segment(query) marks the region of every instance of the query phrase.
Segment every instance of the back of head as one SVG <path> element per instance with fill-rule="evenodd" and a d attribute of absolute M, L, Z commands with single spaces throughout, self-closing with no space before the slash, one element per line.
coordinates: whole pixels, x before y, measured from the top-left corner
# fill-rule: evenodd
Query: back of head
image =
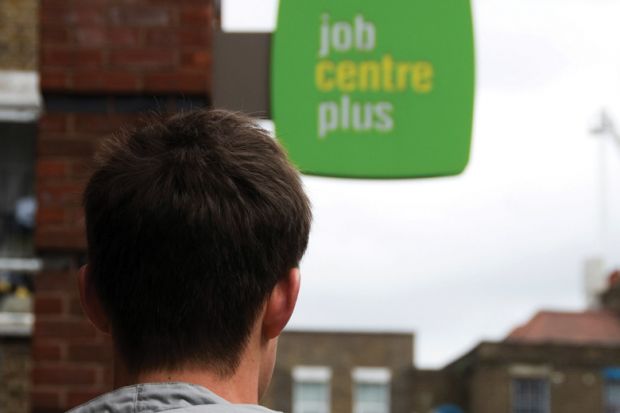
<path fill-rule="evenodd" d="M 152 120 L 148 126 L 121 134 L 106 142 L 97 159 L 97 167 L 84 193 L 90 275 L 97 294 L 110 321 L 116 346 L 128 369 L 133 372 L 183 368 L 188 365 L 204 365 L 224 375 L 234 372 L 255 319 L 276 282 L 298 263 L 306 248 L 311 218 L 309 204 L 296 170 L 289 164 L 283 151 L 271 137 L 246 117 L 224 111 L 202 110 Z"/>

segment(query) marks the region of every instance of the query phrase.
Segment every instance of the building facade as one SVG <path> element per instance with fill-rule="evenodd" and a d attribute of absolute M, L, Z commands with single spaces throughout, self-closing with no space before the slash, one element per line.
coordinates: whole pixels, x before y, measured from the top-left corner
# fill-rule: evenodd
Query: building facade
<path fill-rule="evenodd" d="M 268 406 L 278 411 L 297 413 L 317 413 L 340 412 L 369 413 L 411 412 L 412 406 L 411 391 L 413 366 L 414 334 L 343 332 L 315 332 L 292 331 L 284 333 L 279 342 L 277 363 L 270 388 L 263 401 Z"/>
<path fill-rule="evenodd" d="M 620 314 L 616 306 L 620 299 L 620 281 L 612 276 L 613 281 L 602 297 L 603 308 L 579 312 L 541 311 L 525 324 L 514 329 L 502 342 L 482 342 L 466 354 L 439 370 L 421 370 L 413 365 L 413 336 L 404 334 L 306 332 L 288 332 L 282 338 L 274 378 L 264 402 L 277 410 L 295 413 L 315 412 L 322 413 L 525 413 L 620 413 Z"/>
<path fill-rule="evenodd" d="M 75 285 L 76 270 L 85 262 L 85 242 L 80 197 L 98 141 L 122 127 L 140 121 L 146 113 L 209 105 L 211 93 L 212 3 L 208 0 L 38 0 L 6 0 L 0 6 L 0 168 L 13 163 L 16 187 L 0 182 L 0 234 L 12 233 L 8 242 L 0 238 L 0 308 L 9 301 L 12 314 L 0 336 L 0 411 L 59 413 L 111 389 L 113 374 L 111 345 L 83 318 Z M 421 370 L 413 367 L 414 336 L 407 334 L 309 332 L 287 332 L 281 340 L 278 364 L 264 404 L 285 412 L 390 413 L 616 413 L 620 411 L 620 340 L 616 342 L 616 322 L 620 309 L 620 284 L 614 284 L 603 296 L 605 310 L 594 314 L 561 315 L 544 314 L 500 342 L 482 344 L 441 370 Z M 35 254 L 42 259 L 42 269 L 36 269 L 34 312 L 36 319 L 31 340 L 27 317 L 14 316 L 30 312 L 21 288 L 32 289 L 20 274 L 34 271 L 36 266 L 23 265 L 19 271 L 6 258 L 32 258 Z M 36 220 L 28 219 L 28 198 L 36 199 Z M 16 214 L 19 200 L 24 213 Z"/>
<path fill-rule="evenodd" d="M 462 357 L 442 369 L 443 373 L 455 378 L 451 385 L 454 395 L 460 395 L 453 400 L 467 412 L 476 413 L 620 413 L 620 313 L 617 305 L 620 301 L 620 283 L 617 276 L 611 275 L 609 287 L 601 297 L 602 308 L 580 312 L 541 311 L 525 324 L 516 328 L 501 342 L 484 342 Z"/>
<path fill-rule="evenodd" d="M 109 342 L 88 323 L 81 312 L 75 281 L 76 270 L 85 262 L 85 238 L 80 198 L 83 186 L 88 177 L 93 153 L 101 139 L 120 128 L 140 121 L 146 112 L 164 112 L 190 107 L 201 107 L 209 104 L 212 2 L 205 0 L 160 1 L 148 0 L 109 0 L 89 1 L 41 0 L 38 24 L 40 36 L 39 63 L 40 84 L 45 110 L 38 125 L 36 171 L 36 192 L 37 204 L 35 246 L 44 268 L 36 275 L 35 322 L 32 347 L 31 403 L 33 412 L 62 412 L 110 389 L 112 385 L 112 350 Z"/>

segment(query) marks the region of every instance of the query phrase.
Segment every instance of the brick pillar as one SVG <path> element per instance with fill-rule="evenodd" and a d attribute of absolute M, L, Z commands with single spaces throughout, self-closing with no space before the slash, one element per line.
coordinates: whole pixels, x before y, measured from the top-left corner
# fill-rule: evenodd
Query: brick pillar
<path fill-rule="evenodd" d="M 38 254 L 47 262 L 46 269 L 36 277 L 35 312 L 36 321 L 33 335 L 32 408 L 34 412 L 57 412 L 64 411 L 110 389 L 112 385 L 111 347 L 108 339 L 97 332 L 85 319 L 80 309 L 75 280 L 77 268 L 86 261 L 81 194 L 88 176 L 93 152 L 100 140 L 122 126 L 131 124 L 142 118 L 144 112 L 174 110 L 190 106 L 194 107 L 208 104 L 210 77 L 210 34 L 211 6 L 209 0 L 40 0 L 40 64 L 41 86 L 45 101 L 45 112 L 40 121 L 37 148 L 37 196 L 38 202 L 36 242 Z"/>

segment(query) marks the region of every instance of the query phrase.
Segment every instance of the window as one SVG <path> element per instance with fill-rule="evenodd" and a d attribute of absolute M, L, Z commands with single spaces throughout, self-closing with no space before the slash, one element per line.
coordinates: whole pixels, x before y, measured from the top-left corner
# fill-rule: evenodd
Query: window
<path fill-rule="evenodd" d="M 620 368 L 615 367 L 605 368 L 603 372 L 604 380 L 604 389 L 605 413 L 620 413 Z"/>
<path fill-rule="evenodd" d="M 36 206 L 34 194 L 34 162 L 36 127 L 34 123 L 0 122 L 0 313 L 29 313 L 31 304 L 32 279 L 28 266 L 33 262 L 34 252 L 33 240 L 34 228 L 34 217 Z M 0 324 L 4 326 L 3 317 L 0 317 Z"/>
<path fill-rule="evenodd" d="M 38 77 L 36 72 L 0 70 L 0 334 L 21 335 L 30 335 L 33 318 L 31 313 L 33 284 L 32 274 L 40 269 L 40 261 L 34 258 L 34 246 L 33 241 L 36 205 L 34 188 L 35 142 L 37 127 L 36 121 L 40 112 L 41 100 L 38 90 Z"/>
<path fill-rule="evenodd" d="M 330 413 L 330 394 L 331 370 L 327 367 L 298 366 L 293 371 L 293 378 L 294 382 L 293 391 L 293 413 Z"/>
<path fill-rule="evenodd" d="M 355 368 L 352 375 L 354 385 L 353 396 L 353 413 L 389 413 L 390 407 L 390 390 L 391 372 L 386 368 Z"/>
<path fill-rule="evenodd" d="M 620 381 L 607 381 L 605 385 L 605 413 L 620 413 Z"/>
<path fill-rule="evenodd" d="M 515 378 L 512 382 L 512 413 L 549 413 L 550 409 L 549 384 L 547 379 L 543 378 Z"/>

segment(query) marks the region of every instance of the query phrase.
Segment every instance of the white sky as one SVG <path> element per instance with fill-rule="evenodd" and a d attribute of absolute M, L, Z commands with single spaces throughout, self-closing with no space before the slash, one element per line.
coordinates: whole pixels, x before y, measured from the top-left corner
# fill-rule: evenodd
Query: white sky
<path fill-rule="evenodd" d="M 409 331 L 416 332 L 416 363 L 422 367 L 439 367 L 458 357 L 482 339 L 500 340 L 516 325 L 524 322 L 539 309 L 581 310 L 584 306 L 583 269 L 585 258 L 604 254 L 609 269 L 620 265 L 620 147 L 608 139 L 603 148 L 607 165 L 607 215 L 606 236 L 601 229 L 601 142 L 588 133 L 603 106 L 620 126 L 620 24 L 620 2 L 611 0 L 474 0 L 477 59 L 477 83 L 472 155 L 468 169 L 460 177 L 402 181 L 368 181 L 305 177 L 306 186 L 314 205 L 315 219 L 308 252 L 302 264 L 302 294 L 290 328 Z M 275 21 L 275 0 L 225 0 L 224 23 L 226 29 L 271 30 Z"/>

